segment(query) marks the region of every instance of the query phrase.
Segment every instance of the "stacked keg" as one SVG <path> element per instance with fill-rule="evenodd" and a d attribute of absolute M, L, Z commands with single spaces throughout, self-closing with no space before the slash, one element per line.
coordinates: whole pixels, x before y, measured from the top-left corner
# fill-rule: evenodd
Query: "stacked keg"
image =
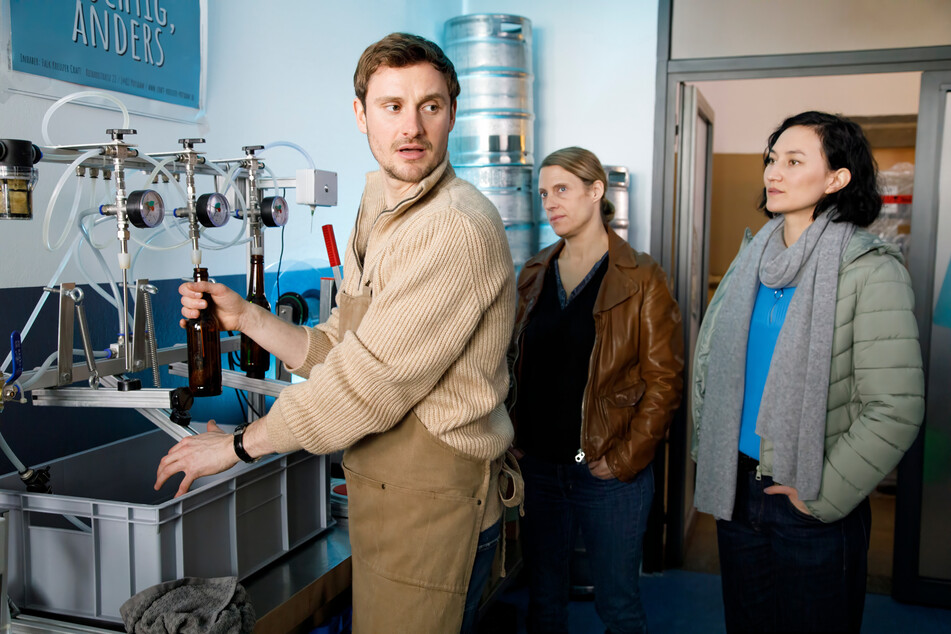
<path fill-rule="evenodd" d="M 607 177 L 607 185 L 605 197 L 614 204 L 615 214 L 610 224 L 613 230 L 623 239 L 629 241 L 629 216 L 630 212 L 629 197 L 630 178 L 629 171 L 626 167 L 605 165 L 604 167 Z M 539 225 L 539 236 L 538 243 L 539 249 L 544 248 L 556 242 L 560 238 L 547 222 Z"/>
<path fill-rule="evenodd" d="M 623 239 L 629 241 L 630 206 L 629 199 L 630 176 L 628 168 L 621 166 L 603 166 L 608 178 L 606 193 L 607 199 L 612 202 L 615 208 L 615 215 L 610 224 L 616 233 Z"/>
<path fill-rule="evenodd" d="M 456 17 L 446 22 L 444 33 L 444 50 L 455 66 L 461 88 L 454 129 L 449 138 L 450 159 L 458 176 L 472 183 L 496 205 L 504 222 L 515 266 L 517 270 L 537 251 L 537 230 L 534 211 L 533 180 L 533 129 L 534 123 L 531 21 L 524 17 L 496 14 L 476 14 Z"/>

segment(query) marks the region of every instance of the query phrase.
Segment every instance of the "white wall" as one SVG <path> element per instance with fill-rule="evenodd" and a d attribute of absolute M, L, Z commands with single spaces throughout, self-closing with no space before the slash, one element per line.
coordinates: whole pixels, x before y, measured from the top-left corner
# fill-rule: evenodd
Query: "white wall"
<path fill-rule="evenodd" d="M 920 86 L 920 72 L 905 73 L 715 81 L 694 83 L 715 112 L 714 153 L 762 153 L 768 135 L 787 117 L 808 110 L 819 110 L 850 116 L 917 115 Z"/>
<path fill-rule="evenodd" d="M 671 50 L 672 59 L 803 53 L 936 46 L 951 45 L 951 3 L 946 0 L 797 0 L 793 2 L 762 0 L 676 0 L 673 4 Z"/>
<path fill-rule="evenodd" d="M 656 49 L 657 5 L 651 1 L 602 0 L 584 5 L 566 0 L 532 1 L 365 0 L 350 2 L 289 0 L 267 5 L 249 0 L 208 1 L 207 87 L 205 108 L 189 123 L 133 115 L 131 125 L 139 133 L 129 139 L 146 152 L 176 150 L 179 138 L 201 136 L 208 142 L 200 148 L 211 158 L 238 158 L 242 146 L 287 140 L 307 149 L 319 168 L 339 173 L 338 207 L 318 210 L 312 224 L 308 209 L 294 206 L 285 236 L 285 260 L 326 259 L 320 225 L 333 223 L 338 243 L 343 246 L 355 218 L 365 174 L 376 167 L 363 135 L 354 126 L 352 76 L 359 54 L 369 44 L 391 31 L 412 31 L 441 43 L 444 21 L 461 13 L 504 12 L 530 17 L 535 33 L 536 161 L 560 146 L 581 145 L 595 151 L 605 164 L 625 165 L 632 171 L 633 236 L 639 249 L 649 245 L 649 210 Z M 47 283 L 63 255 L 40 248 L 42 217 L 54 185 L 65 167 L 43 162 L 35 196 L 32 222 L 0 221 L 0 287 L 36 286 Z M 85 143 L 106 141 L 105 129 L 121 123 L 117 112 L 69 103 L 58 111 L 50 127 L 54 143 Z M 52 100 L 0 90 L 0 138 L 26 138 L 40 144 L 41 121 Z M 144 254 L 137 263 L 135 274 L 161 280 L 189 275 L 191 268 L 187 248 L 171 252 Z M 244 271 L 245 249 L 233 248 L 227 251 L 204 251 L 204 261 L 213 276 Z M 293 150 L 277 147 L 266 154 L 268 164 L 280 177 L 304 166 L 303 159 Z M 271 228 L 265 232 L 267 265 L 277 260 L 280 232 Z M 53 238 L 62 231 L 72 198 L 69 193 L 54 213 Z M 182 203 L 177 193 L 159 186 L 170 207 Z M 114 225 L 106 224 L 96 233 L 104 243 L 114 236 Z M 213 235 L 233 237 L 238 224 L 233 220 Z M 90 272 L 97 281 L 104 279 L 87 256 Z M 144 177 L 130 174 L 130 185 L 143 186 Z M 66 279 L 83 280 L 78 272 L 67 272 Z M 105 256 L 114 268 L 114 247 Z M 117 92 L 119 99 L 136 101 Z"/>

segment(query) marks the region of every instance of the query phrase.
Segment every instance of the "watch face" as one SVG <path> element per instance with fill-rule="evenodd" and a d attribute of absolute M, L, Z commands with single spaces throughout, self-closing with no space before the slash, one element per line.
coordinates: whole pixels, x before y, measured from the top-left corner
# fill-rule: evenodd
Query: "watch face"
<path fill-rule="evenodd" d="M 287 223 L 288 217 L 288 206 L 286 201 L 282 196 L 266 197 L 261 201 L 261 213 L 263 221 L 267 226 L 274 227 L 283 226 Z"/>
<path fill-rule="evenodd" d="M 140 228 L 152 228 L 160 224 L 164 217 L 164 203 L 160 195 L 155 190 L 139 190 L 131 193 L 128 198 L 126 207 L 129 218 L 132 224 Z"/>
<path fill-rule="evenodd" d="M 219 193 L 209 193 L 201 195 L 196 202 L 196 211 L 200 222 L 207 227 L 220 227 L 227 223 L 230 216 L 230 206 L 226 197 Z"/>

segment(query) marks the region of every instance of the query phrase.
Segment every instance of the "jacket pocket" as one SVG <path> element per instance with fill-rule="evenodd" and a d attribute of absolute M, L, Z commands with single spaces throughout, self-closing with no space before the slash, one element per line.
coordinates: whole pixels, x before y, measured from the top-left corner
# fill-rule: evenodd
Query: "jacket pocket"
<path fill-rule="evenodd" d="M 638 403 L 643 396 L 646 390 L 646 383 L 639 379 L 636 383 L 613 391 L 602 397 L 605 402 L 610 406 L 618 408 L 621 407 L 632 407 Z"/>
<path fill-rule="evenodd" d="M 344 466 L 349 493 L 348 510 L 351 539 L 354 544 L 353 556 L 358 557 L 376 573 L 391 580 L 425 588 L 465 594 L 472 561 L 471 552 L 476 546 L 483 510 L 479 499 L 459 494 L 436 492 L 393 485 L 358 474 Z"/>

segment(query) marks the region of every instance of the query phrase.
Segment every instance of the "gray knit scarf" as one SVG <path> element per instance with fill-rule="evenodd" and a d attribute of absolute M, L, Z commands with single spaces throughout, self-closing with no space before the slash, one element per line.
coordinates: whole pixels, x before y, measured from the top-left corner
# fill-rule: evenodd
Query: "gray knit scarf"
<path fill-rule="evenodd" d="M 780 215 L 770 220 L 738 257 L 712 333 L 701 418 L 695 502 L 696 507 L 721 519 L 731 519 L 733 511 L 749 325 L 760 282 L 771 288 L 796 287 L 772 357 L 756 424 L 756 433 L 773 444 L 773 479 L 777 483 L 795 487 L 801 500 L 816 500 L 821 481 L 838 274 L 842 255 L 855 229 L 849 222 L 831 223 L 832 208 L 814 221 L 791 247 L 786 248 L 783 239 L 784 218 Z"/>

